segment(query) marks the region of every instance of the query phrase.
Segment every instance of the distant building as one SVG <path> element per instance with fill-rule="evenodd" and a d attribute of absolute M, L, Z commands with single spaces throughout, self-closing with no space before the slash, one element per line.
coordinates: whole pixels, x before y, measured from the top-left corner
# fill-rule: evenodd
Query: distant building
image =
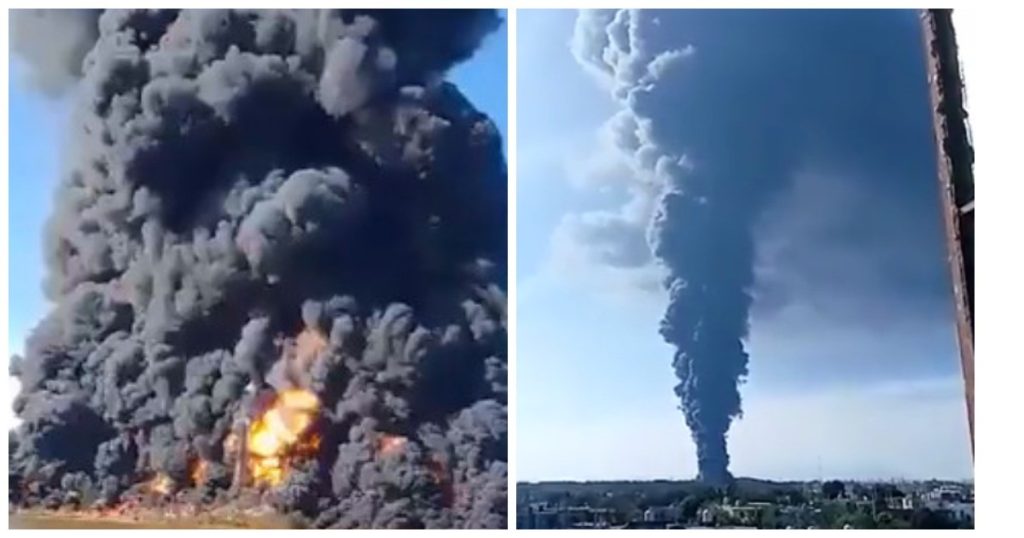
<path fill-rule="evenodd" d="M 527 505 L 523 514 L 517 514 L 517 528 L 532 529 L 602 528 L 610 528 L 613 517 L 612 509 L 602 508 L 593 508 L 589 506 L 558 506 L 545 502 L 535 502 Z"/>
<path fill-rule="evenodd" d="M 947 503 L 943 508 L 943 510 L 959 523 L 973 523 L 974 519 L 974 503 L 958 502 Z"/>
<path fill-rule="evenodd" d="M 697 519 L 700 525 L 722 527 L 726 526 L 737 527 L 757 527 L 768 513 L 774 519 L 778 514 L 778 508 L 774 503 L 760 502 L 754 502 L 743 505 L 735 505 L 725 504 L 708 506 L 699 511 Z"/>
<path fill-rule="evenodd" d="M 961 484 L 941 484 L 926 492 L 923 497 L 926 502 L 954 502 L 958 501 L 963 502 L 968 499 L 968 488 Z"/>
<path fill-rule="evenodd" d="M 805 506 L 781 506 L 776 516 L 776 526 L 781 526 L 785 528 L 803 528 L 810 524 L 814 518 L 814 514 L 811 509 Z"/>
<path fill-rule="evenodd" d="M 728 522 L 733 525 L 748 526 L 757 526 L 761 521 L 765 514 L 769 512 L 775 513 L 775 506 L 771 503 L 750 503 L 745 505 L 735 506 L 727 506 L 723 507 Z"/>
<path fill-rule="evenodd" d="M 528 529 L 551 529 L 558 528 L 557 511 L 554 507 L 545 502 L 529 503 L 521 513 L 517 513 L 517 527 Z"/>
<path fill-rule="evenodd" d="M 700 524 L 706 526 L 713 526 L 719 511 L 718 505 L 712 505 L 699 510 L 697 519 Z"/>
<path fill-rule="evenodd" d="M 646 522 L 675 522 L 680 518 L 681 514 L 679 507 L 672 505 L 667 506 L 662 506 L 650 507 L 645 510 L 643 514 L 643 520 Z"/>
<path fill-rule="evenodd" d="M 944 512 L 949 518 L 958 523 L 969 523 L 974 521 L 974 503 L 957 500 L 945 500 L 941 498 L 927 497 L 923 500 L 923 507 L 936 512 Z"/>
<path fill-rule="evenodd" d="M 823 482 L 816 480 L 811 482 L 805 483 L 803 487 L 803 494 L 808 497 L 814 498 L 819 497 L 823 495 Z"/>
<path fill-rule="evenodd" d="M 567 507 L 563 510 L 566 515 L 562 519 L 568 523 L 565 528 L 608 528 L 613 518 L 613 511 L 608 508 L 595 508 L 588 506 L 576 506 L 574 507 Z"/>
<path fill-rule="evenodd" d="M 910 496 L 904 496 L 900 497 L 890 497 L 886 499 L 886 506 L 888 510 L 895 511 L 911 511 L 915 509 L 918 503 L 916 503 L 914 498 Z"/>

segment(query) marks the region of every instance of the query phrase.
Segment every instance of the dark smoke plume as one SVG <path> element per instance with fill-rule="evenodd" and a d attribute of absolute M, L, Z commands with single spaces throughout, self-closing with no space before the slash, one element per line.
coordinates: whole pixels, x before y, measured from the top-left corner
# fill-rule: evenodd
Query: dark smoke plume
<path fill-rule="evenodd" d="M 676 348 L 673 364 L 679 382 L 675 389 L 697 449 L 699 477 L 714 485 L 727 485 L 731 480 L 726 438 L 732 420 L 741 415 L 740 384 L 748 373 L 747 333 L 755 285 L 755 232 L 766 207 L 786 189 L 808 153 L 828 157 L 860 150 L 864 160 L 883 158 L 870 138 L 871 130 L 887 124 L 877 111 L 905 105 L 886 86 L 898 50 L 914 55 L 917 36 L 913 13 L 818 11 L 660 11 L 618 10 L 581 13 L 577 20 L 572 49 L 578 61 L 604 81 L 622 109 L 606 126 L 617 149 L 625 154 L 636 177 L 629 178 L 633 207 L 652 207 L 635 235 L 645 231 L 651 254 L 666 274 L 664 284 L 669 301 L 660 329 L 661 336 Z M 616 225 L 616 230 L 582 230 L 583 237 L 636 237 L 620 229 L 630 221 L 590 219 L 595 226 Z M 643 261 L 633 245 L 606 246 L 604 258 Z"/>
<path fill-rule="evenodd" d="M 280 509 L 323 527 L 505 527 L 507 474 L 506 319 L 506 170 L 499 132 L 444 76 L 446 70 L 470 56 L 501 20 L 494 10 L 375 11 L 109 10 L 102 12 L 13 12 L 13 50 L 21 53 L 48 90 L 70 85 L 76 100 L 70 159 L 46 232 L 47 295 L 56 305 L 27 338 L 25 357 L 13 357 L 11 370 L 22 382 L 14 407 L 22 422 L 10 440 L 11 503 L 48 506 L 88 501 L 110 506 L 123 501 L 157 473 L 168 476 L 176 493 L 192 490 L 204 500 L 227 499 L 231 475 L 225 442 L 237 419 L 259 409 L 272 387 L 299 386 L 315 392 L 323 406 L 315 428 L 322 439 L 318 456 L 294 469 L 269 500 Z M 297 365 L 283 361 L 305 331 L 322 335 L 323 344 Z M 406 438 L 396 450 L 382 452 L 381 439 Z M 207 465 L 201 479 L 189 478 L 199 460 Z"/>

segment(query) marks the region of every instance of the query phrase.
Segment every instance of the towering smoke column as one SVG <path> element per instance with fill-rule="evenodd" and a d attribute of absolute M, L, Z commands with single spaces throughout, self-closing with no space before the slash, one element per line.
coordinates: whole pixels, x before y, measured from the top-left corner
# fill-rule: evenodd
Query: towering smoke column
<path fill-rule="evenodd" d="M 672 364 L 680 383 L 674 388 L 696 445 L 700 479 L 715 486 L 731 482 L 726 437 L 732 420 L 742 414 L 738 386 L 749 371 L 745 343 L 755 287 L 755 231 L 767 205 L 787 187 L 805 155 L 828 156 L 837 148 L 862 152 L 865 159 L 877 157 L 871 144 L 857 138 L 868 126 L 885 125 L 872 113 L 872 102 L 885 100 L 885 81 L 864 73 L 887 73 L 894 50 L 914 54 L 913 14 L 868 12 L 740 11 L 618 11 L 583 12 L 577 20 L 572 49 L 577 59 L 608 86 L 621 109 L 606 125 L 610 140 L 625 155 L 634 177 L 626 179 L 631 199 L 620 214 L 590 221 L 595 228 L 617 226 L 615 235 L 592 229 L 579 232 L 585 237 L 646 238 L 653 260 L 664 272 L 668 303 L 659 332 L 676 349 Z M 635 252 L 635 246 L 617 245 L 624 252 Z M 605 245 L 604 256 L 616 245 Z"/>
<path fill-rule="evenodd" d="M 12 12 L 13 48 L 33 64 L 35 78 L 51 90 L 65 87 L 77 101 L 68 166 L 46 234 L 47 295 L 56 306 L 29 336 L 25 356 L 11 359 L 22 388 L 13 405 L 22 422 L 11 438 L 11 503 L 25 505 L 117 506 L 148 494 L 207 503 L 230 502 L 238 492 L 257 492 L 279 509 L 323 527 L 505 527 L 507 431 L 505 299 L 506 267 L 506 171 L 499 133 L 442 75 L 470 55 L 501 21 L 492 10 L 172 11 L 109 11 L 99 12 Z"/>

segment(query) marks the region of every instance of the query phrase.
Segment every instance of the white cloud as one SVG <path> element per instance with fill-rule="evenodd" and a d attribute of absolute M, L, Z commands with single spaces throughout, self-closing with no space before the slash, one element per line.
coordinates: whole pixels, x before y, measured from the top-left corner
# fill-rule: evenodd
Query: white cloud
<path fill-rule="evenodd" d="M 609 10 L 594 10 L 587 9 L 578 11 L 569 45 L 570 50 L 577 63 L 603 87 L 611 91 L 615 84 L 615 61 L 608 52 L 613 49 L 613 36 L 608 32 L 608 28 L 617 14 Z"/>
<path fill-rule="evenodd" d="M 669 71 L 677 68 L 685 62 L 687 58 L 694 55 L 697 49 L 692 45 L 687 45 L 685 48 L 666 51 L 660 53 L 647 65 L 648 74 L 652 79 L 657 80 L 661 78 Z"/>
<path fill-rule="evenodd" d="M 536 278 L 604 298 L 613 298 L 628 301 L 635 301 L 647 295 L 662 296 L 661 283 L 664 277 L 664 270 L 649 258 L 644 263 L 624 264 L 611 264 L 601 260 L 608 256 L 601 252 L 601 242 L 582 241 L 580 236 L 587 233 L 579 220 L 580 216 L 570 214 L 556 227 L 551 239 L 550 256 Z"/>
<path fill-rule="evenodd" d="M 12 407 L 14 397 L 17 395 L 20 390 L 20 383 L 15 377 L 8 377 L 8 382 L 7 393 L 9 397 L 6 399 L 7 403 L 5 415 L 7 429 L 10 430 L 16 428 L 20 423 L 20 419 L 16 416 Z"/>
<path fill-rule="evenodd" d="M 561 158 L 562 168 L 566 178 L 573 187 L 584 190 L 603 190 L 616 189 L 635 181 L 636 174 L 631 165 L 629 158 L 610 142 L 606 141 L 604 137 L 599 137 L 596 143 L 588 145 L 578 150 L 562 153 Z"/>
<path fill-rule="evenodd" d="M 20 383 L 17 378 L 9 376 L 6 397 L 2 400 L 6 401 L 5 420 L 6 429 L 11 430 L 17 427 L 21 421 L 15 414 L 13 408 L 13 403 L 14 399 L 20 391 Z M 16 354 L 21 355 L 24 353 L 25 341 L 26 338 L 23 331 L 16 331 L 10 332 L 10 343 L 15 345 L 8 349 L 8 364 L 10 364 L 11 354 Z M 52 306 L 47 302 L 48 307 Z"/>

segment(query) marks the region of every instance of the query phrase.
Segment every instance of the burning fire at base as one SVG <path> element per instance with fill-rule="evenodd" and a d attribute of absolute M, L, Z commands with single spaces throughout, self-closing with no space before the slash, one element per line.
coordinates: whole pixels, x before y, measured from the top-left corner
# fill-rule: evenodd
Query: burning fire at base
<path fill-rule="evenodd" d="M 147 483 L 149 491 L 161 495 L 167 495 L 171 493 L 174 485 L 172 479 L 167 475 L 163 473 L 159 473 Z"/>
<path fill-rule="evenodd" d="M 203 459 L 198 459 L 195 463 L 190 471 L 190 475 L 191 481 L 194 486 L 198 486 L 204 483 L 206 479 L 207 469 L 207 462 Z"/>
<path fill-rule="evenodd" d="M 314 392 L 297 386 L 304 385 L 312 362 L 327 346 L 327 339 L 320 330 L 307 326 L 295 338 L 293 342 L 286 343 L 276 374 L 279 382 L 293 386 L 276 392 L 270 401 L 249 423 L 244 434 L 243 461 L 236 464 L 244 467 L 245 476 L 236 476 L 237 485 L 274 486 L 279 485 L 287 475 L 289 467 L 296 461 L 314 456 L 319 449 L 320 437 L 313 429 L 322 404 Z M 238 439 L 229 437 L 229 441 L 234 445 Z"/>
<path fill-rule="evenodd" d="M 319 448 L 319 436 L 311 430 L 319 410 L 320 402 L 314 393 L 302 389 L 290 389 L 278 393 L 270 407 L 249 426 L 246 439 L 248 474 L 254 484 L 276 486 L 285 478 L 290 462 L 296 459 L 314 455 Z"/>

